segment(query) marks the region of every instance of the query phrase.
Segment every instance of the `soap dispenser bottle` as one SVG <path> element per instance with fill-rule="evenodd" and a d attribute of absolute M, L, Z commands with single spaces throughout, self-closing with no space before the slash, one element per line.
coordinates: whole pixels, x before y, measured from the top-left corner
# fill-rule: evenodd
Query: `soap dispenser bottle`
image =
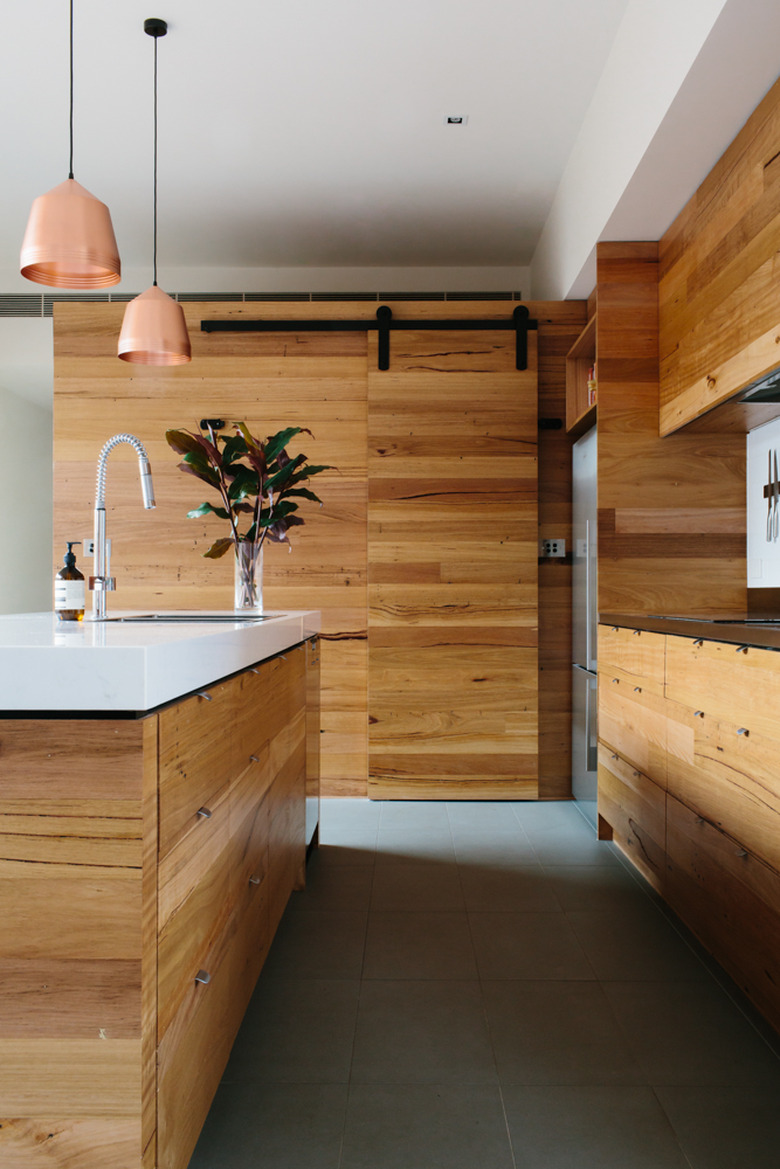
<path fill-rule="evenodd" d="M 84 618 L 85 606 L 85 580 L 83 575 L 76 567 L 76 557 L 72 550 L 74 544 L 81 542 L 67 542 L 67 552 L 64 558 L 64 567 L 60 569 L 55 578 L 54 605 L 59 621 L 80 621 Z"/>

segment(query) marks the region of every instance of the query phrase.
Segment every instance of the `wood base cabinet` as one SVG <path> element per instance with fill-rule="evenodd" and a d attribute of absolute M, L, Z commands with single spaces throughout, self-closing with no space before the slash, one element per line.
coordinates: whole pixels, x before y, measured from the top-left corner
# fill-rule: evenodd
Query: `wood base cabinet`
<path fill-rule="evenodd" d="M 303 881 L 305 857 L 306 651 L 302 644 L 185 700 L 142 718 L 17 719 L 0 721 L 0 912 L 0 1164 L 18 1169 L 41 1166 L 86 1169 L 185 1169 L 227 1061 L 230 1049 L 290 892 Z"/>
<path fill-rule="evenodd" d="M 614 840 L 778 1031 L 780 1028 L 780 741 L 776 712 L 780 701 L 780 656 L 769 649 L 712 641 L 602 626 L 599 631 L 600 661 L 599 836 Z M 632 650 L 644 639 L 649 650 L 641 657 Z"/>

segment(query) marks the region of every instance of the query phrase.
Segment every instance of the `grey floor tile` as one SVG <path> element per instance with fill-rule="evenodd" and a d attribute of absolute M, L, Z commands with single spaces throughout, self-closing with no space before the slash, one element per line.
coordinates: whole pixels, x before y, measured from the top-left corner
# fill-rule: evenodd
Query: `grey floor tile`
<path fill-rule="evenodd" d="M 367 981 L 361 990 L 352 1072 L 352 1083 L 440 1083 L 481 1084 L 497 1082 L 495 1063 L 485 1019 L 479 982 L 475 981 Z"/>
<path fill-rule="evenodd" d="M 561 907 L 552 885 L 541 866 L 525 866 L 503 867 L 485 864 L 461 865 L 461 881 L 468 910 L 476 911 L 495 912 L 516 911 L 561 912 Z"/>
<path fill-rule="evenodd" d="M 395 827 L 384 829 L 380 827 L 377 839 L 377 860 L 384 860 L 388 862 L 405 863 L 428 860 L 454 863 L 456 858 L 452 838 L 448 829 L 416 830 L 414 832 Z"/>
<path fill-rule="evenodd" d="M 347 1087 L 342 1085 L 265 1085 L 253 1083 L 221 1085 L 188 1169 L 274 1169 L 339 1169 L 340 1157 L 347 1102 Z"/>
<path fill-rule="evenodd" d="M 287 911 L 282 919 L 264 968 L 264 975 L 276 977 L 342 979 L 359 978 L 362 968 L 367 922 L 367 913 L 345 911 L 291 912 Z"/>
<path fill-rule="evenodd" d="M 233 1049 L 223 1078 L 225 1082 L 347 1083 L 349 1077 L 360 990 L 360 980 L 334 980 L 275 978 L 263 976 L 259 981 Z"/>
<path fill-rule="evenodd" d="M 661 1085 L 722 1086 L 773 1085 L 780 1093 L 780 1061 L 714 980 L 699 982 L 634 982 L 604 983 L 604 989 L 619 1022 L 650 1083 Z"/>
<path fill-rule="evenodd" d="M 448 828 L 449 822 L 446 803 L 438 801 L 386 801 L 381 804 L 380 825 L 383 829 L 387 827 L 395 827 L 415 831 L 434 828 Z"/>
<path fill-rule="evenodd" d="M 497 913 L 470 913 L 472 933 L 480 977 L 484 979 L 586 980 L 595 978 L 593 969 L 573 930 L 562 913 L 517 912 Z"/>
<path fill-rule="evenodd" d="M 488 865 L 495 868 L 499 867 L 514 868 L 529 866 L 537 867 L 540 862 L 529 840 L 520 832 L 503 831 L 499 833 L 482 832 L 470 833 L 454 829 L 453 834 L 453 843 L 458 863 L 462 865 Z"/>
<path fill-rule="evenodd" d="M 543 830 L 562 831 L 569 829 L 580 832 L 585 831 L 593 835 L 594 831 L 584 819 L 573 801 L 520 801 L 513 804 L 513 811 L 519 823 L 527 830 L 545 831 Z"/>
<path fill-rule="evenodd" d="M 645 888 L 622 866 L 546 864 L 544 870 L 565 912 L 609 911 L 653 903 Z"/>
<path fill-rule="evenodd" d="M 477 972 L 468 919 L 465 913 L 443 912 L 381 912 L 370 913 L 363 976 L 369 979 L 474 979 Z"/>
<path fill-rule="evenodd" d="M 289 910 L 333 910 L 364 911 L 369 908 L 374 874 L 374 865 L 343 864 L 331 863 L 329 856 L 317 850 L 311 857 L 307 865 L 305 889 L 292 893 L 289 904 Z"/>
<path fill-rule="evenodd" d="M 540 863 L 547 865 L 570 865 L 617 866 L 621 864 L 611 843 L 598 840 L 594 834 L 586 834 L 562 832 L 558 835 L 546 832 L 539 835 L 528 833 L 535 854 Z"/>
<path fill-rule="evenodd" d="M 580 1085 L 645 1084 L 645 1076 L 629 1047 L 599 984 L 594 982 L 529 981 L 483 982 L 483 995 L 501 1083 L 532 1085 Z"/>
<path fill-rule="evenodd" d="M 517 1087 L 505 1088 L 503 1093 L 517 1169 L 690 1169 L 667 1118 L 650 1088 L 637 1086 L 589 1087 Z"/>
<path fill-rule="evenodd" d="M 336 797 L 332 798 L 322 798 L 320 802 L 320 820 L 331 826 L 338 826 L 344 824 L 351 825 L 357 823 L 378 825 L 383 805 L 382 802 L 369 800 L 364 798 Z"/>
<path fill-rule="evenodd" d="M 371 904 L 371 910 L 408 911 L 463 911 L 465 905 L 459 870 L 455 862 L 411 861 L 406 864 L 386 863 L 383 858 L 375 868 Z"/>
<path fill-rule="evenodd" d="M 599 978 L 607 981 L 688 980 L 698 981 L 711 978 L 707 969 L 665 916 L 648 899 L 631 907 L 621 906 L 609 910 L 571 912 L 567 916 Z"/>
<path fill-rule="evenodd" d="M 679 1087 L 656 1089 L 656 1093 L 672 1125 L 693 1169 L 776 1169 L 780 1162 L 780 1103 L 776 1087 L 725 1088 Z"/>
<path fill-rule="evenodd" d="M 327 839 L 321 837 L 319 851 L 330 867 L 340 865 L 347 866 L 369 866 L 375 864 L 376 854 L 376 840 L 370 841 L 341 833 L 333 843 L 329 843 Z"/>
<path fill-rule="evenodd" d="M 461 1086 L 443 1085 L 381 1086 L 353 1085 L 350 1091 L 341 1169 L 514 1169 L 498 1088 L 478 1085 Z"/>
<path fill-rule="evenodd" d="M 510 801 L 455 801 L 446 803 L 448 818 L 453 829 L 459 828 L 466 831 L 479 831 L 488 829 L 493 831 L 518 830 L 518 820 L 514 813 L 515 803 Z"/>

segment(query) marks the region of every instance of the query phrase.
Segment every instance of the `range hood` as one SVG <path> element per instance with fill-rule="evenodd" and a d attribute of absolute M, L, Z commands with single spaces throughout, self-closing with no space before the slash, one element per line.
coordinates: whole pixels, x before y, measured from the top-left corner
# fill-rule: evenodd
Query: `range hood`
<path fill-rule="evenodd" d="M 741 392 L 737 400 L 741 402 L 749 402 L 775 404 L 780 404 L 780 365 L 751 383 Z"/>

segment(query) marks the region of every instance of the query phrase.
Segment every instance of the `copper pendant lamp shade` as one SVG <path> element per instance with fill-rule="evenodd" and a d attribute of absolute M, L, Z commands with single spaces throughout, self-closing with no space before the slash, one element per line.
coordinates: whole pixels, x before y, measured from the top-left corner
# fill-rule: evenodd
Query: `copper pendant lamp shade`
<path fill-rule="evenodd" d="M 115 285 L 121 279 L 121 264 L 108 207 L 73 179 L 69 178 L 33 202 L 21 250 L 20 263 L 21 274 L 31 281 L 48 286 L 81 289 L 95 289 Z"/>
<path fill-rule="evenodd" d="M 21 250 L 20 273 L 31 281 L 48 286 L 81 289 L 96 289 L 115 285 L 121 279 L 121 265 L 108 207 L 75 181 L 73 172 L 73 0 L 70 0 L 70 167 L 68 179 L 35 200 L 31 210 Z"/>
<path fill-rule="evenodd" d="M 127 304 L 118 345 L 118 356 L 123 360 L 131 363 L 160 366 L 185 364 L 191 360 L 191 347 L 183 311 L 180 305 L 155 284 Z"/>
<path fill-rule="evenodd" d="M 149 18 L 144 23 L 144 31 L 154 38 L 154 179 L 153 202 L 153 258 L 154 280 L 151 287 L 128 303 L 124 315 L 118 346 L 118 358 L 131 363 L 155 366 L 172 366 L 184 364 L 191 360 L 191 346 L 183 311 L 180 305 L 158 287 L 157 282 L 157 39 L 167 34 L 167 22 L 157 18 Z"/>

